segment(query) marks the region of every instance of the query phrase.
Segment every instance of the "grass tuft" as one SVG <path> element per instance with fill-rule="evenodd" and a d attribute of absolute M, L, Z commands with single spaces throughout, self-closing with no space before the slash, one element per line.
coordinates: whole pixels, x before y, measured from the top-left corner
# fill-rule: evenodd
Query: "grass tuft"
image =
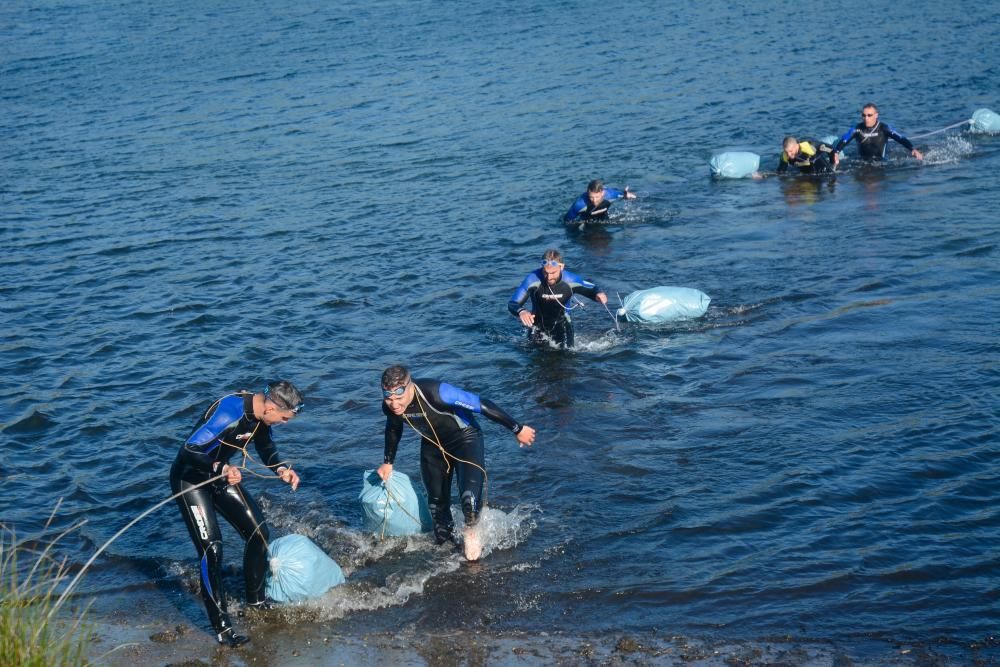
<path fill-rule="evenodd" d="M 59 589 L 67 581 L 68 571 L 65 560 L 57 561 L 53 554 L 53 548 L 66 532 L 47 542 L 36 540 L 18 542 L 14 533 L 0 524 L 0 665 L 15 665 L 29 667 L 88 665 L 87 652 L 89 634 L 83 626 L 86 611 L 57 615 L 53 613 L 59 594 Z"/>

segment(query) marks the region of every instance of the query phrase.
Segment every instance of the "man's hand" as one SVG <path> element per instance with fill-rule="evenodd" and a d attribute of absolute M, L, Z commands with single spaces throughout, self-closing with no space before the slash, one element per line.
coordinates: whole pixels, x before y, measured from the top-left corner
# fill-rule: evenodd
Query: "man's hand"
<path fill-rule="evenodd" d="M 915 149 L 911 150 L 911 155 L 918 160 L 922 161 L 923 159 L 923 155 L 919 150 Z"/>
<path fill-rule="evenodd" d="M 297 473 L 290 468 L 284 468 L 278 471 L 279 478 L 284 482 L 291 485 L 293 491 L 297 490 L 300 479 Z"/>
<path fill-rule="evenodd" d="M 518 314 L 519 319 L 524 326 L 528 327 L 532 327 L 534 324 L 534 314 L 529 311 L 525 310 L 521 310 Z"/>
<path fill-rule="evenodd" d="M 236 485 L 240 483 L 242 479 L 242 474 L 240 468 L 234 466 L 228 465 L 223 466 L 222 474 L 226 475 L 226 480 L 229 485 Z"/>
<path fill-rule="evenodd" d="M 596 301 L 597 301 L 603 305 L 606 305 L 608 300 L 606 294 L 602 292 L 600 292 L 595 296 Z"/>
<path fill-rule="evenodd" d="M 535 430 L 531 427 L 527 425 L 523 425 L 520 431 L 515 435 L 521 447 L 529 446 L 530 447 L 534 441 L 535 437 Z"/>
<path fill-rule="evenodd" d="M 392 473 L 393 465 L 388 463 L 384 463 L 376 471 L 379 476 L 383 481 L 383 482 L 387 482 L 390 477 Z"/>

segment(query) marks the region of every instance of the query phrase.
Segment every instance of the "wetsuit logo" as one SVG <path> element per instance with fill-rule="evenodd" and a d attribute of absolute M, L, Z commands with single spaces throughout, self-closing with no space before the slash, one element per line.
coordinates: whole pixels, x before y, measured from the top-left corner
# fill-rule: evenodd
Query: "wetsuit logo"
<path fill-rule="evenodd" d="M 198 529 L 200 535 L 203 540 L 209 540 L 205 517 L 201 508 L 196 505 L 190 505 L 191 512 Z"/>
<path fill-rule="evenodd" d="M 253 433 L 254 432 L 247 432 L 249 433 L 237 434 L 235 437 L 237 441 L 247 441 L 252 437 Z"/>
<path fill-rule="evenodd" d="M 877 127 L 870 132 L 860 131 L 859 132 L 863 142 L 876 138 L 880 133 Z"/>

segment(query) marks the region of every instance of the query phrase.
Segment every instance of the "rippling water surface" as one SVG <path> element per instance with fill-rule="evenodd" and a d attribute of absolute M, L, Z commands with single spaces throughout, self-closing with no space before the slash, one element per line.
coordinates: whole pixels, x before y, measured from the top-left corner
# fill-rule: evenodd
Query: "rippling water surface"
<path fill-rule="evenodd" d="M 711 152 L 735 147 L 760 153 L 769 166 L 785 134 L 839 135 L 855 122 L 862 102 L 877 101 L 884 120 L 914 137 L 968 118 L 977 107 L 998 108 L 997 8 L 973 3 L 872 7 L 870 3 L 769 5 L 639 3 L 620 9 L 589 1 L 513 4 L 275 2 L 241 9 L 197 3 L 15 3 L 0 8 L 0 162 L 2 470 L 0 520 L 24 534 L 36 532 L 61 497 L 56 527 L 89 521 L 66 545 L 78 564 L 132 517 L 169 495 L 168 466 L 201 410 L 222 393 L 286 376 L 306 389 L 308 410 L 275 435 L 304 478 L 298 494 L 263 478 L 246 483 L 264 502 L 274 533 L 308 533 L 343 564 L 349 584 L 317 605 L 316 627 L 575 632 L 650 631 L 750 639 L 775 635 L 978 641 L 998 631 L 998 369 L 1000 139 L 955 130 L 918 139 L 924 164 L 898 156 L 881 168 L 848 167 L 833 180 L 712 181 L 706 165 Z M 357 499 L 363 471 L 382 461 L 378 373 L 398 362 L 489 397 L 538 429 L 537 447 L 523 452 L 504 430 L 487 422 L 490 556 L 472 569 L 421 540 L 374 544 L 363 534 Z M 571 354 L 530 348 L 504 304 L 546 247 L 561 247 L 572 269 L 595 279 L 612 294 L 663 284 L 697 287 L 713 298 L 703 320 L 663 327 L 616 327 L 597 303 L 574 311 L 579 348 Z M 172 505 L 154 514 L 115 542 L 85 580 L 100 613 L 127 604 L 148 615 L 175 609 L 201 625 L 192 547 Z M 594 176 L 640 194 L 593 230 L 564 229 L 559 217 Z M 417 473 L 417 444 L 407 435 L 398 460 L 400 470 Z M 227 532 L 228 560 L 238 564 L 239 541 Z"/>

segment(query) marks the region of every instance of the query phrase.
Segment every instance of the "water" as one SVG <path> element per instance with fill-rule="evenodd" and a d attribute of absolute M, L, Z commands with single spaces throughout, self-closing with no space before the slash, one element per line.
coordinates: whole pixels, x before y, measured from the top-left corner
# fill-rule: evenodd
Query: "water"
<path fill-rule="evenodd" d="M 883 119 L 911 137 L 998 107 L 997 9 L 980 4 L 842 5 L 637 4 L 617 9 L 596 3 L 473 4 L 279 2 L 239 9 L 195 3 L 14 3 L 0 8 L 0 194 L 3 252 L 0 359 L 3 465 L 0 520 L 24 536 L 36 533 L 61 497 L 55 528 L 87 519 L 64 550 L 78 564 L 135 515 L 169 495 L 168 466 L 202 408 L 221 394 L 287 376 L 306 390 L 307 410 L 275 436 L 304 479 L 296 495 L 271 480 L 251 479 L 275 533 L 308 533 L 342 564 L 350 582 L 314 608 L 303 632 L 380 630 L 587 633 L 652 632 L 753 641 L 768 636 L 817 637 L 849 644 L 868 637 L 969 645 L 997 632 L 998 446 L 998 139 L 952 132 L 919 140 L 925 164 L 899 157 L 880 169 L 848 168 L 834 180 L 711 181 L 706 163 L 713 151 L 740 147 L 774 161 L 784 134 L 840 135 L 869 100 L 879 103 Z M 421 539 L 374 544 L 361 532 L 360 475 L 382 461 L 379 372 L 398 362 L 491 398 L 539 431 L 536 447 L 522 451 L 502 428 L 486 423 L 490 499 L 488 557 L 473 569 Z M 597 280 L 611 295 L 662 284 L 698 287 L 714 299 L 703 320 L 663 327 L 615 327 L 597 303 L 574 311 L 579 348 L 571 354 L 532 349 L 504 304 L 546 247 L 561 247 L 571 269 Z M 99 616 L 130 608 L 142 618 L 176 614 L 202 627 L 192 548 L 172 505 L 157 512 L 116 541 L 84 580 Z M 612 223 L 583 231 L 564 228 L 558 218 L 594 176 L 638 192 L 638 201 L 616 205 Z M 396 464 L 417 473 L 417 445 L 408 434 Z M 237 565 L 240 543 L 228 532 L 227 559 Z"/>

